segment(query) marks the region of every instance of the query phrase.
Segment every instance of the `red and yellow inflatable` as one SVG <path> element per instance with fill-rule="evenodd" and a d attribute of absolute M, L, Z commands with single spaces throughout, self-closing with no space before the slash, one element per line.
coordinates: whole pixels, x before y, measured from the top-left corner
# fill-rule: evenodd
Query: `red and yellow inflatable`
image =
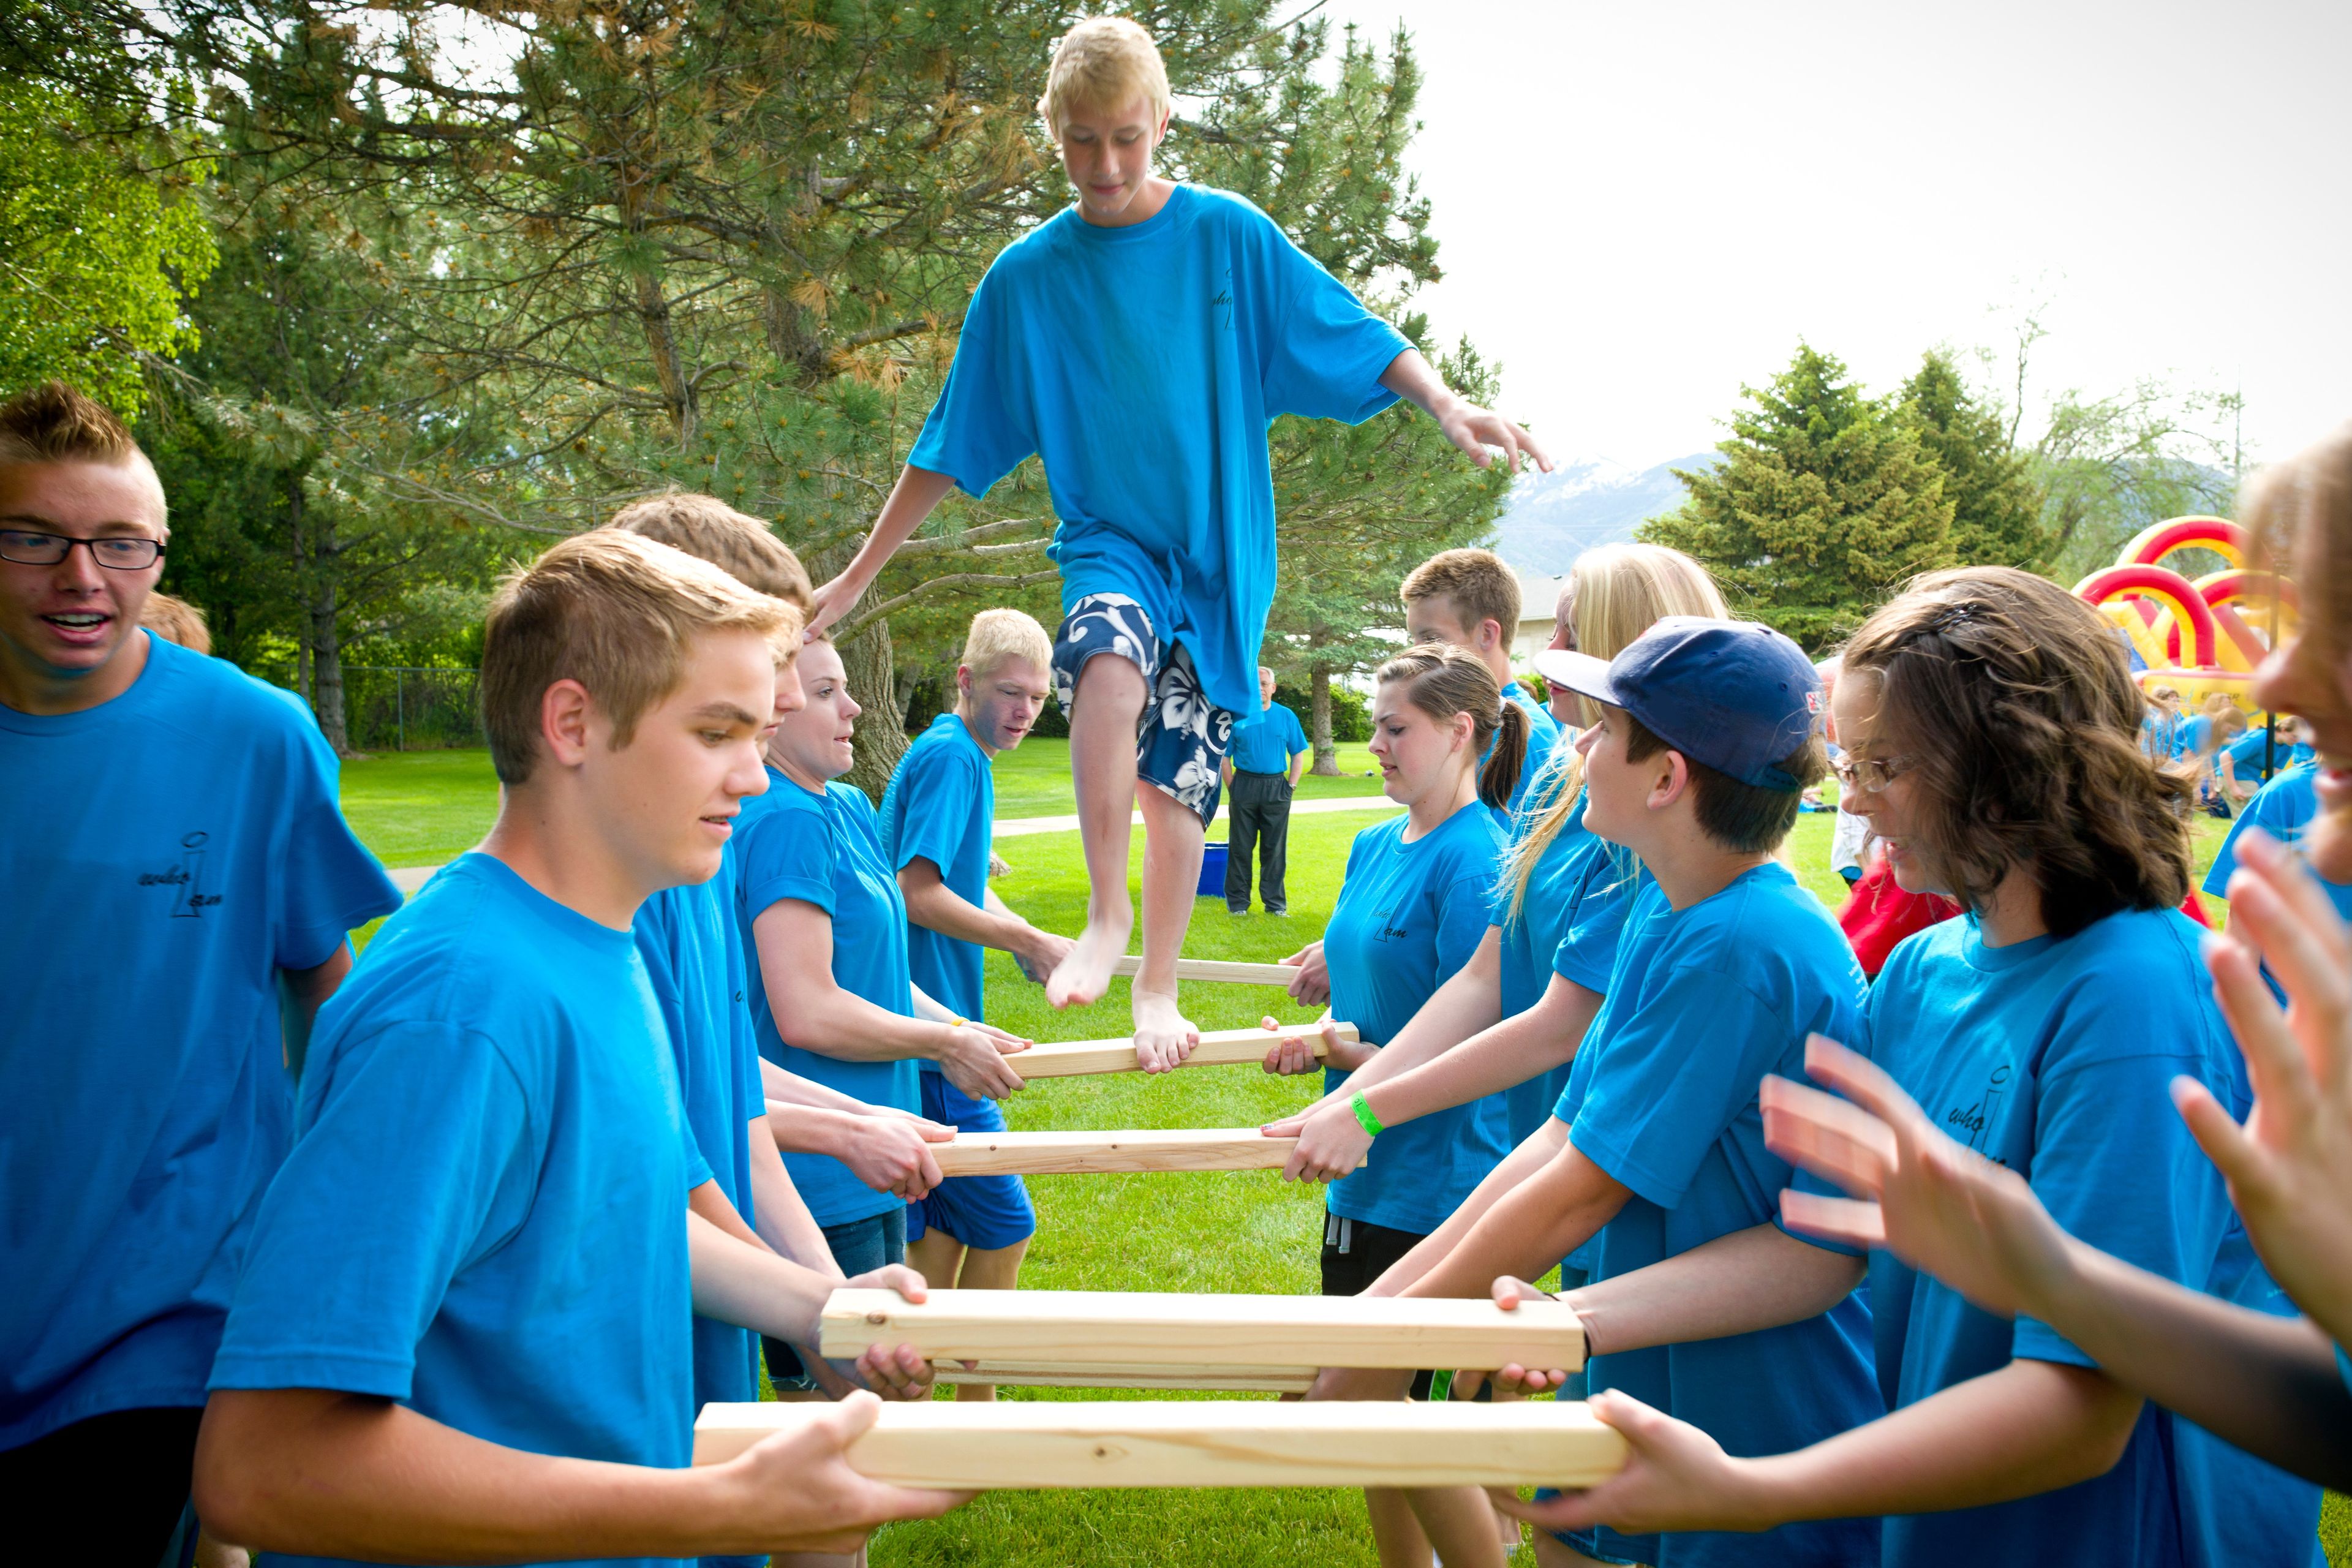
<path fill-rule="evenodd" d="M 2245 568 L 2249 542 L 2242 529 L 2224 519 L 2199 516 L 2168 520 L 2141 531 L 2120 551 L 2116 564 L 2086 576 L 2074 590 L 2116 626 L 2131 647 L 2143 686 L 2173 686 L 2192 710 L 2212 691 L 2225 692 L 2242 708 L 2253 707 L 2246 689 L 2274 634 L 2292 632 L 2296 604 L 2292 584 Z M 2228 568 L 2191 581 L 2162 563 L 2172 553 L 2192 547 L 2212 552 L 2228 563 Z"/>

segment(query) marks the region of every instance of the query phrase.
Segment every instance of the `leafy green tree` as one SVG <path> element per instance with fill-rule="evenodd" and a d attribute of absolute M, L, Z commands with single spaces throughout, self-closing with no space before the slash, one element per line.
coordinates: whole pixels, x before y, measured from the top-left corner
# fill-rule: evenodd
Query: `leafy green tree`
<path fill-rule="evenodd" d="M 2031 455 L 2015 449 L 2000 409 L 1972 396 L 1956 364 L 1944 352 L 1931 351 L 1898 393 L 1898 416 L 1916 429 L 1922 448 L 1944 471 L 1943 494 L 1954 506 L 1949 542 L 1957 563 L 2035 568 L 2047 557 L 2052 541 L 2044 521 L 2045 495 L 2032 476 Z"/>
<path fill-rule="evenodd" d="M 121 148 L 89 136 L 85 108 L 69 94 L 22 80 L 0 80 L 0 388 L 14 390 L 52 376 L 76 384 L 126 414 L 136 414 L 145 392 L 142 355 L 169 356 L 193 342 L 195 331 L 183 312 L 183 295 L 202 282 L 215 262 L 214 241 L 190 192 L 204 167 L 188 163 L 167 174 L 145 172 L 122 156 Z"/>
<path fill-rule="evenodd" d="M 1908 575 L 1951 563 L 1954 502 L 1945 495 L 1945 475 L 1911 423 L 1864 393 L 1841 362 L 1801 342 L 1790 366 L 1763 388 L 1742 387 L 1748 404 L 1731 416 L 1731 436 L 1717 445 L 1724 462 L 1710 471 L 1675 471 L 1689 492 L 1682 509 L 1644 524 L 1640 536 L 1684 551 L 1707 564 L 1738 607 L 1816 651 L 1835 642 Z"/>

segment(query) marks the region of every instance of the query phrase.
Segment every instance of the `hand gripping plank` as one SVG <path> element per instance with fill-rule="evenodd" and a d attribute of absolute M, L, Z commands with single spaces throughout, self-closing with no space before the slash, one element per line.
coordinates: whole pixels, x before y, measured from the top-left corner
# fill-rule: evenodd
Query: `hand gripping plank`
<path fill-rule="evenodd" d="M 1110 1039 L 1041 1043 L 1003 1058 L 1024 1080 L 1135 1070 L 1139 1065 L 1131 1037 Z M 1306 1024 L 1270 1030 L 1264 1027 L 1202 1031 L 1199 1045 L 1181 1066 L 1260 1064 L 1267 1051 L 1282 1039 L 1295 1036 L 1312 1044 L 1317 1057 L 1324 1055 L 1324 1043 L 1317 1025 Z M 1360 1037 L 1353 1024 L 1336 1024 L 1335 1031 L 1343 1042 L 1355 1043 Z"/>
<path fill-rule="evenodd" d="M 1087 1402 L 886 1403 L 876 1426 L 848 1445 L 847 1462 L 870 1479 L 912 1486 L 957 1489 L 1290 1486 L 1591 1486 L 1622 1468 L 1624 1440 L 1578 1403 L 1166 1401 Z M 823 1405 L 771 1402 L 705 1405 L 697 1423 L 694 1458 L 697 1464 L 723 1462 L 770 1435 L 821 1416 Z"/>
<path fill-rule="evenodd" d="M 952 1142 L 929 1146 L 944 1176 L 1038 1174 L 1280 1169 L 1297 1142 L 1296 1137 L 1272 1138 L 1253 1128 L 1157 1131 L 960 1132 Z"/>
<path fill-rule="evenodd" d="M 1015 1361 L 1060 1366 L 1123 1365 L 1496 1369 L 1510 1363 L 1574 1372 L 1584 1364 L 1584 1335 L 1572 1310 L 1557 1301 L 1533 1301 L 1507 1311 L 1486 1300 L 1030 1290 L 933 1290 L 924 1303 L 910 1303 L 892 1290 L 845 1288 L 834 1290 L 821 1317 L 820 1351 L 827 1358 L 854 1359 L 869 1346 L 913 1345 L 929 1361 Z"/>

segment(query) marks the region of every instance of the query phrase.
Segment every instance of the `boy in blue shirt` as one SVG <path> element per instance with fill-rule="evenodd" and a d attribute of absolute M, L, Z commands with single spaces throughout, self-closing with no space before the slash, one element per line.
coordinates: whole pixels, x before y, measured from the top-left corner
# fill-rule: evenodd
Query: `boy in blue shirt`
<path fill-rule="evenodd" d="M 846 611 L 953 486 L 979 497 L 1033 454 L 1041 456 L 1059 526 L 1050 552 L 1063 574 L 1064 620 L 1054 654 L 1057 694 L 1071 721 L 1071 755 L 1091 891 L 1087 929 L 1046 982 L 1054 1006 L 1090 1003 L 1105 992 L 1135 921 L 1127 889 L 1131 812 L 1145 815 L 1143 964 L 1131 990 L 1137 1048 L 1148 1071 L 1176 1066 L 1198 1041 L 1178 1005 L 1176 973 L 1230 731 L 1247 705 L 1275 580 L 1275 520 L 1266 427 L 1281 413 L 1361 421 L 1408 397 L 1483 466 L 1490 446 L 1550 465 L 1527 432 L 1452 394 L 1422 355 L 1240 196 L 1155 177 L 1150 156 L 1169 127 L 1167 71 L 1149 35 L 1127 18 L 1092 17 L 1059 41 L 1040 109 L 1078 201 L 1000 253 L 970 301 L 951 374 L 867 540 L 840 576 L 816 590 L 813 624 L 820 628 Z"/>
<path fill-rule="evenodd" d="M 1276 678 L 1270 667 L 1259 667 L 1260 711 L 1256 721 L 1236 727 L 1222 777 L 1230 793 L 1229 845 L 1223 891 L 1229 913 L 1240 917 L 1248 914 L 1254 859 L 1261 856 L 1260 900 L 1269 916 L 1286 916 L 1286 837 L 1291 801 L 1310 750 L 1297 716 L 1289 708 L 1274 703 Z"/>
<path fill-rule="evenodd" d="M 1816 672 L 1790 639 L 1756 625 L 1670 616 L 1605 663 L 1580 654 L 1550 660 L 1562 683 L 1601 704 L 1600 723 L 1584 731 L 1586 826 L 1633 852 L 1651 875 L 1626 917 L 1601 1007 L 1590 1025 L 1552 1121 L 1516 1150 L 1443 1226 L 1380 1279 L 1374 1293 L 1486 1298 L 1498 1276 L 1538 1274 L 1578 1247 L 1600 1282 L 1768 1223 L 1789 1167 L 1766 1149 L 1756 1087 L 1763 1072 L 1799 1066 L 1808 1033 L 1854 1023 L 1868 989 L 1830 914 L 1772 858 L 1823 766 Z M 1880 1412 L 1868 1365 L 1869 1316 L 1845 1295 L 1825 1311 L 1758 1332 L 1592 1358 L 1586 1368 L 1591 1386 L 1636 1390 L 1738 1453 L 1769 1453 L 1836 1434 Z M 1566 1543 L 1587 1556 L 1668 1565 L 1874 1563 L 1876 1527 L 1867 1521 L 1815 1521 L 1758 1535 L 1715 1531 L 1664 1536 L 1583 1530 Z M 1499 1561 L 1490 1529 L 1444 1535 L 1440 1521 L 1466 1517 L 1442 1494 L 1416 1495 L 1415 1508 L 1446 1563 Z M 1326 1371 L 1318 1392 L 1392 1397 L 1392 1376 Z"/>
<path fill-rule="evenodd" d="M 2318 814 L 2315 762 L 2306 759 L 2286 767 L 2253 795 L 2231 829 L 2200 887 L 2207 895 L 2226 899 L 2228 880 L 2237 868 L 2239 841 L 2249 827 L 2257 827 L 2282 844 L 2299 847 L 2305 829 Z M 2352 921 L 2352 883 L 2336 882 L 2320 876 L 2319 882 L 2340 915 Z"/>
<path fill-rule="evenodd" d="M 1530 786 L 1551 756 L 1560 731 L 1557 719 L 1517 684 L 1509 662 L 1521 612 L 1521 593 L 1517 576 L 1499 556 L 1484 549 L 1458 549 L 1441 552 L 1422 563 L 1404 579 L 1401 587 L 1409 644 L 1444 642 L 1475 653 L 1494 676 L 1505 700 L 1520 708 L 1529 717 L 1530 731 L 1527 753 L 1507 801 L 1498 813 L 1506 830 L 1525 802 Z"/>
<path fill-rule="evenodd" d="M 1036 620 L 1015 609 L 981 611 L 971 625 L 956 674 L 958 699 L 954 711 L 939 715 L 901 757 L 879 808 L 882 845 L 906 906 L 908 967 L 912 984 L 961 1017 L 984 1018 L 983 950 L 1011 952 L 1030 975 L 1047 974 L 1070 946 L 1068 940 L 1040 931 L 1005 907 L 988 889 L 993 812 L 992 759 L 1026 737 L 1050 691 L 1050 642 Z M 908 1260 L 925 1279 L 944 1288 L 1013 1289 L 1035 1221 L 1034 1207 L 1018 1175 L 949 1177 L 908 1207 Z M 967 1095 L 927 1058 L 919 1063 L 922 1115 L 982 1135 L 1005 1130 L 996 1100 Z M 971 1384 L 958 1389 L 960 1400 L 989 1400 L 992 1388 Z"/>
<path fill-rule="evenodd" d="M 0 779 L 16 821 L 0 840 L 0 1098 L 11 1110 L 0 1147 L 0 1190 L 8 1194 L 7 1287 L 0 1302 L 0 1491 L 12 1499 L 11 1556 L 43 1562 L 154 1562 L 184 1512 L 204 1390 L 257 1199 L 286 1151 L 293 1084 L 310 1016 L 349 972 L 348 931 L 399 906 L 398 891 L 346 828 L 338 806 L 337 760 L 298 700 L 140 628 L 168 549 L 165 498 L 150 462 L 111 413 L 73 389 L 51 382 L 0 405 Z M 103 1507 L 60 1507 L 102 1475 Z"/>
<path fill-rule="evenodd" d="M 769 722 L 786 607 L 672 548 L 607 528 L 564 540 L 501 586 L 487 618 L 482 672 L 484 721 L 502 787 L 500 814 L 481 848 L 452 863 L 385 926 L 321 1018 L 303 1080 L 294 1149 L 261 1202 L 218 1356 L 195 1466 L 198 1506 L 217 1533 L 292 1561 L 649 1561 L 701 1553 L 846 1548 L 880 1519 L 938 1511 L 953 1500 L 874 1485 L 846 1469 L 841 1447 L 875 1413 L 863 1395 L 722 1467 L 691 1469 L 691 1312 L 698 1310 L 809 1342 L 834 1280 L 728 1236 L 690 1208 L 696 1161 L 662 1019 L 631 929 L 650 893 L 714 875 L 742 799 L 763 786 L 757 740 Z M 858 1372 L 894 1393 L 927 1397 L 929 1375 L 911 1353 L 861 1357 Z M 920 1300 L 920 1279 L 887 1268 L 866 1278 Z"/>

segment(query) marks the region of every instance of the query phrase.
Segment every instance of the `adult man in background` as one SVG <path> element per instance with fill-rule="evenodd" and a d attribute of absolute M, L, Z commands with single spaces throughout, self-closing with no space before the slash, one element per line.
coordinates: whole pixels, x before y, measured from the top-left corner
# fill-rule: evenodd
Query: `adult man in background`
<path fill-rule="evenodd" d="M 1291 801 L 1310 750 L 1295 712 L 1273 701 L 1277 680 L 1270 667 L 1258 668 L 1261 710 L 1255 722 L 1235 728 L 1223 766 L 1223 780 L 1230 793 L 1229 846 L 1223 893 L 1230 914 L 1246 916 L 1250 902 L 1254 854 L 1262 858 L 1258 879 L 1260 902 L 1270 916 L 1287 916 L 1285 879 L 1287 827 Z"/>

